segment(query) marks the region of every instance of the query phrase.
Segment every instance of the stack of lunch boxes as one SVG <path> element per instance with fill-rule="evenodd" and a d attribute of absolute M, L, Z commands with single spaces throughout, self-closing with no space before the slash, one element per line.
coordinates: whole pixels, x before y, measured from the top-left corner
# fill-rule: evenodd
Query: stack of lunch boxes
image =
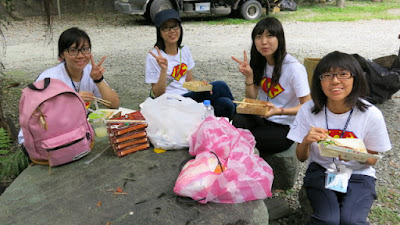
<path fill-rule="evenodd" d="M 107 129 L 109 136 L 110 143 L 115 153 L 119 157 L 127 156 L 126 155 L 137 151 L 146 149 L 150 146 L 145 129 L 147 126 L 145 119 L 140 112 L 141 111 L 137 111 L 132 113 L 126 114 L 116 118 L 109 119 L 119 121 L 114 123 L 107 122 Z M 126 119 L 126 122 L 121 121 Z"/>

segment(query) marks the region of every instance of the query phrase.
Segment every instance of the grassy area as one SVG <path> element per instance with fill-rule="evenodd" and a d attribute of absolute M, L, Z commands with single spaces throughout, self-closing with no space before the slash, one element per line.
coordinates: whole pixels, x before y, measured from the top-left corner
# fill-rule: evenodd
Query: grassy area
<path fill-rule="evenodd" d="M 386 224 L 391 225 L 400 224 L 400 212 L 398 211 L 398 207 L 400 204 L 400 193 L 396 190 L 388 189 L 385 187 L 376 187 L 377 191 L 378 199 L 377 203 L 372 209 L 370 214 L 369 219 L 377 224 Z"/>
<path fill-rule="evenodd" d="M 373 2 L 369 0 L 357 0 L 353 1 L 345 1 L 345 8 L 340 8 L 336 6 L 336 1 L 321 3 L 304 3 L 298 6 L 296 11 L 283 11 L 274 13 L 270 13 L 270 15 L 275 17 L 282 21 L 292 21 L 315 22 L 342 21 L 357 21 L 362 20 L 383 19 L 387 20 L 400 19 L 400 0 L 383 0 L 383 2 Z M 240 18 L 234 18 L 222 17 L 217 20 L 206 22 L 209 24 L 238 24 L 255 23 L 258 21 L 247 21 Z M 266 18 L 266 15 L 262 16 Z"/>

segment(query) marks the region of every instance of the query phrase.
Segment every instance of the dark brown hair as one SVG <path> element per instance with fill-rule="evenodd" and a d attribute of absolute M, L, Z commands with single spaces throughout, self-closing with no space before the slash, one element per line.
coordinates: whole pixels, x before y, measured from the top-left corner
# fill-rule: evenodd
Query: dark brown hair
<path fill-rule="evenodd" d="M 347 96 L 345 100 L 345 104 L 350 107 L 356 106 L 360 111 L 365 111 L 369 106 L 360 100 L 360 98 L 364 98 L 369 92 L 368 85 L 362 69 L 360 65 L 356 59 L 352 56 L 346 53 L 344 53 L 337 51 L 335 51 L 330 53 L 323 57 L 317 65 L 312 78 L 311 90 L 311 94 L 314 105 L 312 111 L 315 115 L 322 110 L 326 105 L 327 101 L 327 97 L 322 90 L 320 76 L 323 73 L 328 72 L 332 69 L 339 68 L 345 70 L 347 70 L 352 73 L 354 81 L 353 86 L 351 93 Z"/>

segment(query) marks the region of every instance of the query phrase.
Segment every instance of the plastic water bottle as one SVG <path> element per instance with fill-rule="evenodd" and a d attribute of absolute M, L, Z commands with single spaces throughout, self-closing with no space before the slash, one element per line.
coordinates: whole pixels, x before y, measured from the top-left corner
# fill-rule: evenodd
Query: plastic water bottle
<path fill-rule="evenodd" d="M 210 100 L 205 100 L 204 99 L 203 104 L 205 108 L 205 112 L 203 118 L 203 120 L 207 118 L 209 116 L 215 116 L 214 113 L 214 109 L 210 102 Z"/>

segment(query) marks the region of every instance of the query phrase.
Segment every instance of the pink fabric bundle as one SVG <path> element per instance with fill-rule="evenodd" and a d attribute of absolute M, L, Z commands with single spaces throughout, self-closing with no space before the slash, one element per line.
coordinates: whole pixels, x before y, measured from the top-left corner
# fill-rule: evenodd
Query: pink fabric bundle
<path fill-rule="evenodd" d="M 174 192 L 178 195 L 183 196 L 190 197 L 203 204 L 208 202 L 225 203 L 239 203 L 259 199 L 263 199 L 271 196 L 271 188 L 273 180 L 273 172 L 271 167 L 261 158 L 253 153 L 255 142 L 253 135 L 248 130 L 238 129 L 231 125 L 228 121 L 223 118 L 208 117 L 191 137 L 189 141 L 190 148 L 189 153 L 196 156 L 196 158 L 188 162 L 184 167 L 179 175 L 174 188 Z"/>

